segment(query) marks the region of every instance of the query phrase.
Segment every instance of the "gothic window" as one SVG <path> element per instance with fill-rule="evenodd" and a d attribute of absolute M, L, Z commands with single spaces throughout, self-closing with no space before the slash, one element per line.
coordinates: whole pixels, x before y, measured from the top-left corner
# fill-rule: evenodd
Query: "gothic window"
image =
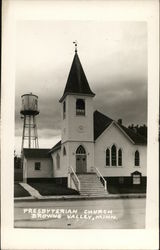
<path fill-rule="evenodd" d="M 40 170 L 41 167 L 41 163 L 39 162 L 35 162 L 35 170 Z"/>
<path fill-rule="evenodd" d="M 111 149 L 112 165 L 112 166 L 116 166 L 117 164 L 117 158 L 116 154 L 117 154 L 116 146 L 114 144 Z"/>
<path fill-rule="evenodd" d="M 135 162 L 135 166 L 139 166 L 140 164 L 140 155 L 138 149 L 135 153 L 135 160 L 134 158 Z"/>
<path fill-rule="evenodd" d="M 82 99 L 77 99 L 76 102 L 76 115 L 79 115 L 84 116 L 85 114 L 85 101 Z"/>
<path fill-rule="evenodd" d="M 118 151 L 118 166 L 122 166 L 122 150 L 120 148 Z"/>
<path fill-rule="evenodd" d="M 110 166 L 110 151 L 107 147 L 106 154 L 106 166 Z"/>
<path fill-rule="evenodd" d="M 77 154 L 86 154 L 86 152 L 83 146 L 81 145 L 77 148 L 76 153 Z"/>
<path fill-rule="evenodd" d="M 66 149 L 67 148 L 63 147 L 63 155 L 66 155 Z"/>
<path fill-rule="evenodd" d="M 56 159 L 57 169 L 61 168 L 60 167 L 60 158 L 59 154 L 56 155 Z"/>
<path fill-rule="evenodd" d="M 63 119 L 65 119 L 66 115 L 66 102 L 64 100 L 63 105 Z"/>

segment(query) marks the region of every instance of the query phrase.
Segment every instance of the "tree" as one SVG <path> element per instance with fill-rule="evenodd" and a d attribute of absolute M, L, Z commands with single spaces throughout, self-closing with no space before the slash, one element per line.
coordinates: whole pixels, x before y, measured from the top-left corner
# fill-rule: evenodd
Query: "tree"
<path fill-rule="evenodd" d="M 145 124 L 141 125 L 136 124 L 138 125 L 136 125 L 132 124 L 127 127 L 132 130 L 142 136 L 143 136 L 147 138 L 147 126 Z"/>

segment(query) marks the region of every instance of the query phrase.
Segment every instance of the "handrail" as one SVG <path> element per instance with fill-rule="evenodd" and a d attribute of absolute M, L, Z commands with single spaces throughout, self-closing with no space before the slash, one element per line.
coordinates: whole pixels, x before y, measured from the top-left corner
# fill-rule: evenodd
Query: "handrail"
<path fill-rule="evenodd" d="M 72 167 L 71 165 L 69 168 L 71 171 L 71 173 L 73 173 L 78 183 L 78 189 L 80 192 L 80 179 L 79 181 L 78 177 Z M 74 179 L 73 180 L 74 182 Z"/>
<path fill-rule="evenodd" d="M 107 189 L 107 182 L 106 181 L 98 169 L 98 168 L 95 167 L 97 174 L 98 172 L 97 177 L 98 175 L 99 173 L 99 175 L 102 179 L 104 182 L 104 187 L 106 191 Z"/>

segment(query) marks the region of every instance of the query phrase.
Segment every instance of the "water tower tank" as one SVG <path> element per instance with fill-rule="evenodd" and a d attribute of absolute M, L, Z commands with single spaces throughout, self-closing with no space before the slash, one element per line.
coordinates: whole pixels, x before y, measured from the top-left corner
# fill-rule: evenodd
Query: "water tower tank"
<path fill-rule="evenodd" d="M 25 116 L 26 115 L 31 115 L 35 116 L 35 115 L 39 114 L 38 105 L 38 96 L 31 93 L 29 94 L 25 94 L 21 96 L 22 100 L 22 107 L 20 113 Z"/>

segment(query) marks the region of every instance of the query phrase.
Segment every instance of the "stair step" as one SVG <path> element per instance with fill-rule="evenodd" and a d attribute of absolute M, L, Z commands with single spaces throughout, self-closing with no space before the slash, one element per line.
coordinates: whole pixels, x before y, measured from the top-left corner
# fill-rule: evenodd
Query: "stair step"
<path fill-rule="evenodd" d="M 100 197 L 107 196 L 108 193 L 107 192 L 104 188 L 104 186 L 98 176 L 94 173 L 89 173 L 91 174 L 77 174 L 78 178 L 80 181 L 81 188 L 80 193 L 81 195 L 85 196 L 96 197 Z"/>

